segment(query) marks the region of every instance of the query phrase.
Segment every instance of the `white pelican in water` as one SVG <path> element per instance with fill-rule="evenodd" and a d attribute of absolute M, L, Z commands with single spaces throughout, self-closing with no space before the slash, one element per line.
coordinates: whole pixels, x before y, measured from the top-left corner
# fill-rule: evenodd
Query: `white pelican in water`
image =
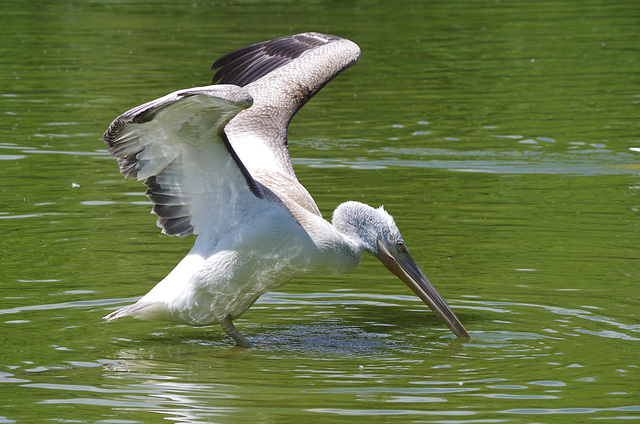
<path fill-rule="evenodd" d="M 354 42 L 334 36 L 316 33 L 304 33 L 250 45 L 224 56 L 213 64 L 215 85 L 180 90 L 127 111 L 112 122 L 104 136 L 110 154 L 117 158 L 121 173 L 126 177 L 144 181 L 159 226 L 164 234 L 182 236 L 197 234 L 193 248 L 169 274 L 136 303 L 113 312 L 104 318 L 109 321 L 126 316 L 154 320 L 167 320 L 200 326 L 218 323 L 241 346 L 251 345 L 233 324 L 262 294 L 280 287 L 299 274 L 342 273 L 356 269 L 364 251 L 376 257 L 418 295 L 458 337 L 470 337 L 458 319 L 412 258 L 392 217 L 383 209 L 352 201 L 341 204 L 334 211 L 331 224 L 324 220 L 314 200 L 296 178 L 288 153 L 287 132 L 289 121 L 307 101 L 334 77 L 357 62 L 361 51 Z"/>

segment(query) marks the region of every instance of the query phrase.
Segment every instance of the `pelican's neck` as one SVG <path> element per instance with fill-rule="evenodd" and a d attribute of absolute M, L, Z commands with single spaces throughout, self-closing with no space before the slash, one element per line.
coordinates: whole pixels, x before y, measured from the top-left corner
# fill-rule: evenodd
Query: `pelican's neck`
<path fill-rule="evenodd" d="M 335 227 L 335 224 L 333 229 L 335 229 L 339 239 L 338 245 L 340 246 L 340 250 L 346 255 L 356 258 L 358 263 L 364 251 L 366 250 L 368 251 L 367 247 L 360 238 Z"/>

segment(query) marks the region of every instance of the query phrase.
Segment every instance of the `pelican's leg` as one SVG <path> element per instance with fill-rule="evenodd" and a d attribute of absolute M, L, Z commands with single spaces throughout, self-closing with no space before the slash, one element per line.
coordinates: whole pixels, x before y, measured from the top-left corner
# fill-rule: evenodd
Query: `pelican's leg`
<path fill-rule="evenodd" d="M 227 316 L 219 322 L 224 331 L 234 339 L 239 346 L 246 347 L 252 347 L 251 343 L 243 336 L 242 336 L 238 330 L 234 325 L 230 317 Z"/>

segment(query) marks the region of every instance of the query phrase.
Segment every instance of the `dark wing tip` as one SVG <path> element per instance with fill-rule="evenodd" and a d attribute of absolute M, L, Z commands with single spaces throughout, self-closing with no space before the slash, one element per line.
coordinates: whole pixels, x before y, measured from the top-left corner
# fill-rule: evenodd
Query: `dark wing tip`
<path fill-rule="evenodd" d="M 183 237 L 193 233 L 194 228 L 191 222 L 189 199 L 184 198 L 170 189 L 166 188 L 159 184 L 156 177 L 154 176 L 148 178 L 145 182 L 148 188 L 146 195 L 154 204 L 152 211 L 158 218 L 158 226 L 162 228 L 164 233 L 168 235 L 176 235 Z"/>
<path fill-rule="evenodd" d="M 212 84 L 232 84 L 240 86 L 244 86 L 259 79 L 274 70 L 291 62 L 308 51 L 341 39 L 339 36 L 309 32 L 274 39 L 247 46 L 223 56 L 212 65 L 212 69 L 217 71 L 212 79 Z"/>

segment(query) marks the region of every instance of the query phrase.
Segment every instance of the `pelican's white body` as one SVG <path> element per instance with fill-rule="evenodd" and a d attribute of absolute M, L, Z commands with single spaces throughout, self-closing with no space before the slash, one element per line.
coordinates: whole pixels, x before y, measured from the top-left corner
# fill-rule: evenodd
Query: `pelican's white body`
<path fill-rule="evenodd" d="M 261 204 L 248 209 L 242 223 L 216 241 L 204 234 L 198 236 L 189 254 L 161 281 L 147 294 L 138 301 L 138 305 L 149 305 L 132 313 L 136 318 L 182 322 L 194 325 L 206 325 L 218 323 L 227 317 L 234 319 L 240 316 L 263 294 L 284 285 L 297 275 L 308 273 L 334 274 L 351 271 L 358 266 L 360 255 L 356 248 L 345 250 L 344 237 L 323 219 L 317 218 L 318 231 L 311 235 L 300 226 L 289 212 L 277 204 L 256 198 Z"/>

